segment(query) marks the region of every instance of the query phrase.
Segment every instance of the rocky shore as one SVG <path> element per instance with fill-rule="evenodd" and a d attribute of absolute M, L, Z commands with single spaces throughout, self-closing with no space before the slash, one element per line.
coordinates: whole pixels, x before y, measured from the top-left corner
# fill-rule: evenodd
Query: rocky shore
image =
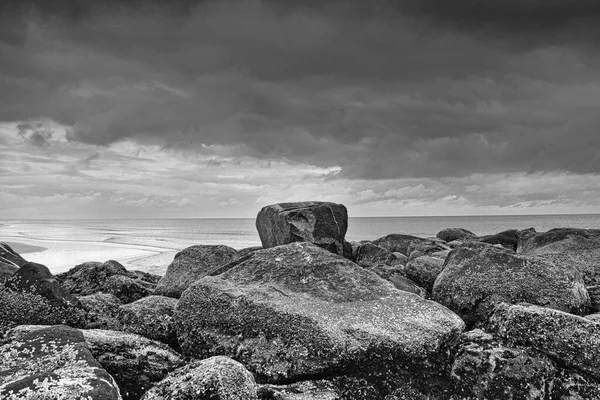
<path fill-rule="evenodd" d="M 393 233 L 373 241 L 346 242 L 348 219 L 344 205 L 320 202 L 282 203 L 262 208 L 255 222 L 263 246 L 239 250 L 222 245 L 194 245 L 176 254 L 163 277 L 126 269 L 116 261 L 83 263 L 55 276 L 43 265 L 30 262 L 0 241 L 0 399 L 185 400 L 255 399 L 300 400 L 369 399 L 397 400 L 540 399 L 600 399 L 600 230 L 557 228 L 545 232 L 510 230 L 483 237 L 461 228 L 447 228 L 430 239 Z"/>

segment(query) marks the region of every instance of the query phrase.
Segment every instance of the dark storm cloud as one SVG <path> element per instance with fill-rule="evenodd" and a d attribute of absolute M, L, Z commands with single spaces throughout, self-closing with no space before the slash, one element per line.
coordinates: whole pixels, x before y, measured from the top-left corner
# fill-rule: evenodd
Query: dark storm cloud
<path fill-rule="evenodd" d="M 50 6 L 14 6 L 0 18 L 0 121 L 17 121 L 48 117 L 70 127 L 69 140 L 104 145 L 126 139 L 189 151 L 206 151 L 207 146 L 228 146 L 235 155 L 248 155 L 268 160 L 283 159 L 325 166 L 341 165 L 343 177 L 388 178 L 403 176 L 460 176 L 472 173 L 564 170 L 581 173 L 600 172 L 600 161 L 594 150 L 600 147 L 599 119 L 595 104 L 600 103 L 600 58 L 594 46 L 598 31 L 598 5 L 585 1 L 406 1 L 375 2 L 311 2 L 227 1 L 130 2 L 125 7 L 115 2 L 57 2 Z"/>

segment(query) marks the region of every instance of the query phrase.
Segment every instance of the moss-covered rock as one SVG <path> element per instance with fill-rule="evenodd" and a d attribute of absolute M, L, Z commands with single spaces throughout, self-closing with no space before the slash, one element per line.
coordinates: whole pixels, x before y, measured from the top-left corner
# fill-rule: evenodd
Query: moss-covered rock
<path fill-rule="evenodd" d="M 220 275 L 202 278 L 185 291 L 176 308 L 175 316 L 179 341 L 185 355 L 202 359 L 217 354 L 232 356 L 268 383 L 284 383 L 318 375 L 335 374 L 354 369 L 379 371 L 413 368 L 437 368 L 448 343 L 454 340 L 464 327 L 462 320 L 443 306 L 407 292 L 398 290 L 390 283 L 350 261 L 309 243 L 295 243 L 256 252 L 249 258 Z"/>
<path fill-rule="evenodd" d="M 412 293 L 416 294 L 424 298 L 428 296 L 427 291 L 416 283 L 404 275 L 402 266 L 391 266 L 382 264 L 378 264 L 367 269 L 393 284 L 395 288 Z"/>
<path fill-rule="evenodd" d="M 152 295 L 144 298 L 132 303 L 124 305 L 119 309 L 118 315 L 118 319 L 124 331 L 141 335 L 151 339 L 160 341 L 167 344 L 175 349 L 179 348 L 173 316 L 177 300 L 169 297 L 157 296 Z"/>
<path fill-rule="evenodd" d="M 432 292 L 435 280 L 444 268 L 444 260 L 430 256 L 423 256 L 410 260 L 403 269 L 406 276 L 424 288 L 430 293 Z"/>
<path fill-rule="evenodd" d="M 575 269 L 556 265 L 542 258 L 518 255 L 509 250 L 480 243 L 469 243 L 453 250 L 446 260 L 443 270 L 436 278 L 433 289 L 434 299 L 459 314 L 469 326 L 485 323 L 495 304 L 502 302 L 516 303 L 525 302 L 541 305 L 573 313 L 586 313 L 589 306 L 589 298 L 580 273 Z"/>
<path fill-rule="evenodd" d="M 98 329 L 121 330 L 122 326 L 118 319 L 119 310 L 122 303 L 117 297 L 112 294 L 102 293 L 95 293 L 90 295 L 78 297 L 83 307 L 87 312 L 87 322 L 85 328 L 90 329 Z"/>
<path fill-rule="evenodd" d="M 142 399 L 146 400 L 253 400 L 257 400 L 257 386 L 251 373 L 241 364 L 227 357 L 217 356 L 193 362 L 171 373 L 148 392 Z"/>
<path fill-rule="evenodd" d="M 362 267 L 367 268 L 382 264 L 391 266 L 396 264 L 396 256 L 391 252 L 370 242 L 366 242 L 358 245 L 355 252 L 354 251 L 355 262 Z"/>
<path fill-rule="evenodd" d="M 179 298 L 185 289 L 186 289 L 195 281 L 207 275 L 217 268 L 229 263 L 239 257 L 236 250 L 230 247 L 222 245 L 195 245 L 187 248 L 176 254 L 174 260 L 168 267 L 165 276 L 161 278 L 157 286 L 154 294 L 168 297 Z"/>
<path fill-rule="evenodd" d="M 0 398 L 4 400 L 29 400 L 50 399 L 73 400 L 85 399 L 94 400 L 114 400 L 121 399 L 118 388 L 114 380 L 93 357 L 85 342 L 82 334 L 78 330 L 62 326 L 52 326 L 25 333 L 11 342 L 0 347 Z"/>
<path fill-rule="evenodd" d="M 415 241 L 411 242 L 407 250 L 408 256 L 408 262 L 416 258 L 433 254 L 441 251 L 450 250 L 450 248 L 443 241 L 439 240 L 425 239 L 427 240 Z"/>
<path fill-rule="evenodd" d="M 103 286 L 103 292 L 110 294 L 112 294 L 124 303 L 130 303 L 152 294 L 153 290 L 133 279 L 127 276 L 121 275 L 113 275 L 106 280 Z"/>

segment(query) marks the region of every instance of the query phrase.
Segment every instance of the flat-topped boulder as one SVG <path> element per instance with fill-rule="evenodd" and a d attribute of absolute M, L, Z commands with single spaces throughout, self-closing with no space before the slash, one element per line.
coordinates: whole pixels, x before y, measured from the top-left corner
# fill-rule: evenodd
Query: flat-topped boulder
<path fill-rule="evenodd" d="M 397 289 L 390 283 L 350 261 L 310 243 L 302 242 L 257 251 L 218 276 L 207 276 L 197 281 L 184 292 L 176 307 L 175 317 L 179 342 L 186 357 L 205 358 L 215 355 L 227 355 L 239 361 L 265 382 L 284 383 L 318 375 L 336 374 L 354 365 L 364 369 L 384 370 L 413 367 L 422 368 L 439 366 L 435 360 L 443 356 L 445 346 L 454 340 L 464 327 L 463 321 L 447 308 L 414 294 Z"/>
<path fill-rule="evenodd" d="M 434 299 L 457 313 L 470 325 L 485 323 L 495 304 L 502 302 L 514 303 L 527 302 L 553 308 L 572 313 L 585 313 L 590 304 L 589 296 L 583 282 L 581 275 L 576 269 L 557 265 L 542 258 L 519 255 L 509 250 L 481 243 L 471 243 L 455 248 L 446 259 L 443 269 L 434 282 L 433 293 Z"/>
<path fill-rule="evenodd" d="M 408 257 L 408 251 L 409 247 L 412 242 L 419 242 L 428 240 L 416 236 L 403 234 L 390 234 L 372 241 L 373 243 L 391 252 L 397 252 L 402 254 Z"/>
<path fill-rule="evenodd" d="M 436 234 L 436 237 L 446 242 L 451 242 L 457 240 L 476 240 L 477 236 L 472 232 L 466 229 L 460 228 L 446 228 Z"/>
<path fill-rule="evenodd" d="M 187 248 L 176 254 L 173 261 L 167 268 L 166 274 L 159 281 L 154 294 L 175 298 L 179 298 L 185 289 L 186 289 L 195 281 L 207 275 L 217 268 L 222 266 L 238 258 L 238 252 L 234 249 L 228 246 L 222 245 L 196 245 Z"/>
<path fill-rule="evenodd" d="M 269 248 L 296 242 L 310 242 L 331 252 L 351 258 L 351 250 L 349 245 L 345 243 L 345 236 L 348 226 L 348 216 L 346 207 L 341 204 L 327 202 L 307 201 L 306 202 L 284 203 L 275 204 L 263 207 L 259 212 L 256 219 L 256 225 L 263 247 Z"/>
<path fill-rule="evenodd" d="M 541 256 L 550 260 L 560 266 L 573 267 L 580 271 L 583 275 L 584 280 L 587 285 L 600 285 L 600 230 L 567 228 L 558 228 L 543 232 L 527 235 L 520 238 L 518 252 L 521 254 Z"/>
<path fill-rule="evenodd" d="M 51 326 L 25 333 L 18 338 L 0 347 L 0 398 L 29 400 L 46 399 L 60 399 L 121 400 L 121 395 L 114 379 L 93 357 L 81 332 L 75 329 L 63 326 Z"/>

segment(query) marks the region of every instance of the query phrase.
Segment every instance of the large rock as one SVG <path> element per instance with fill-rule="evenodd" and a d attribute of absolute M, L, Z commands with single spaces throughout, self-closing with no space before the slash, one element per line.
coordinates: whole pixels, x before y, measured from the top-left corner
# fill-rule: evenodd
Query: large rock
<path fill-rule="evenodd" d="M 121 330 L 122 328 L 121 324 L 117 319 L 122 302 L 115 296 L 111 294 L 101 293 L 95 293 L 87 296 L 82 296 L 78 298 L 84 308 L 87 312 L 87 322 L 85 327 L 89 329 L 98 329 Z"/>
<path fill-rule="evenodd" d="M 417 242 L 426 241 L 427 239 L 422 238 L 410 235 L 402 234 L 390 234 L 372 241 L 373 243 L 391 252 L 398 252 L 408 256 L 408 248 L 412 242 Z"/>
<path fill-rule="evenodd" d="M 367 268 L 381 264 L 390 265 L 394 265 L 396 262 L 396 256 L 391 252 L 370 242 L 366 242 L 359 245 L 353 253 L 355 262 L 362 267 Z"/>
<path fill-rule="evenodd" d="M 309 201 L 311 202 L 281 203 L 267 206 L 262 208 L 257 216 L 256 225 L 263 247 L 268 248 L 295 242 L 309 242 L 330 251 L 347 257 L 351 257 L 350 245 L 345 244 L 345 236 L 348 226 L 347 208 L 343 205 L 334 203 Z"/>
<path fill-rule="evenodd" d="M 322 380 L 320 381 L 305 381 L 297 382 L 287 385 L 274 385 L 268 384 L 260 385 L 258 391 L 259 399 L 282 400 L 340 400 L 341 396 L 339 388 L 331 382 Z"/>
<path fill-rule="evenodd" d="M 450 250 L 450 248 L 443 241 L 437 240 L 426 239 L 421 241 L 412 241 L 407 250 L 408 258 L 408 262 L 416 258 L 433 254 L 441 251 Z"/>
<path fill-rule="evenodd" d="M 464 325 L 461 319 L 444 307 L 411 293 L 395 289 L 393 285 L 350 261 L 309 243 L 296 243 L 258 251 L 221 275 L 202 278 L 185 291 L 178 303 L 175 315 L 179 342 L 186 356 L 200 358 L 221 354 L 230 356 L 241 362 L 265 382 L 276 383 L 288 382 L 318 375 L 335 374 L 352 366 L 367 370 L 384 370 L 413 367 L 437 366 L 435 359 L 442 355 L 442 349 L 462 331 Z"/>
<path fill-rule="evenodd" d="M 113 400 L 122 399 L 115 381 L 94 358 L 85 342 L 83 335 L 78 330 L 62 326 L 52 326 L 25 333 L 15 340 L 0 347 L 0 398 L 8 400 L 13 399 L 33 400 L 42 399 L 66 399 Z"/>
<path fill-rule="evenodd" d="M 500 245 L 503 247 L 516 251 L 517 249 L 519 235 L 519 231 L 515 229 L 511 229 L 495 234 L 482 236 L 478 238 L 479 241 L 485 243 L 496 245 Z"/>
<path fill-rule="evenodd" d="M 368 268 L 368 270 L 375 273 L 382 278 L 390 282 L 398 289 L 417 294 L 422 297 L 427 297 L 427 291 L 416 283 L 404 275 L 401 266 L 397 267 L 381 264 Z"/>
<path fill-rule="evenodd" d="M 502 302 L 516 303 L 525 302 L 541 305 L 573 313 L 585 313 L 591 303 L 580 274 L 576 269 L 563 266 L 559 266 L 541 258 L 518 255 L 509 250 L 484 244 L 473 243 L 455 248 L 448 257 L 443 270 L 434 281 L 433 298 L 459 314 L 469 326 L 486 321 L 495 304 Z"/>
<path fill-rule="evenodd" d="M 110 373 L 118 385 L 124 400 L 137 400 L 149 389 L 166 377 L 168 373 L 183 365 L 183 360 L 180 355 L 164 344 L 133 334 L 117 331 L 90 329 L 78 330 L 90 352 L 106 371 Z M 24 325 L 14 328 L 5 335 L 11 340 L 21 341 L 23 337 L 44 330 L 46 326 L 28 326 Z"/>
<path fill-rule="evenodd" d="M 0 242 L 0 283 L 1 283 L 14 274 L 19 268 L 27 263 L 27 261 L 11 248 L 8 244 L 4 242 Z"/>
<path fill-rule="evenodd" d="M 444 267 L 444 260 L 438 258 L 427 256 L 422 256 L 409 261 L 404 268 L 405 275 L 413 281 L 424 288 L 431 293 L 433 289 L 434 283 L 437 277 L 442 271 Z"/>
<path fill-rule="evenodd" d="M 113 275 L 106 280 L 103 286 L 103 292 L 114 295 L 123 303 L 130 303 L 136 301 L 153 293 L 153 290 L 133 279 L 127 276 L 121 275 Z"/>
<path fill-rule="evenodd" d="M 124 305 L 119 309 L 118 318 L 122 326 L 122 330 L 144 336 L 151 339 L 160 341 L 167 344 L 175 349 L 179 349 L 173 316 L 177 300 L 169 297 L 159 296 L 149 296 L 135 302 Z"/>
<path fill-rule="evenodd" d="M 582 273 L 584 280 L 587 285 L 600 285 L 600 230 L 593 230 L 566 228 L 558 228 L 544 232 L 522 237 L 520 242 L 518 251 L 522 254 L 543 256 L 556 264 L 567 268 L 574 267 Z"/>
<path fill-rule="evenodd" d="M 513 305 L 503 303 L 498 305 L 490 319 L 489 329 L 508 341 L 515 344 L 529 346 L 553 357 L 566 366 L 583 371 L 597 378 L 600 378 L 600 324 L 579 316 L 539 306 L 523 304 Z"/>
<path fill-rule="evenodd" d="M 170 297 L 179 298 L 185 289 L 186 289 L 195 281 L 207 275 L 217 268 L 226 264 L 238 258 L 238 254 L 236 250 L 230 247 L 222 245 L 195 245 L 187 248 L 176 254 L 173 261 L 168 267 L 165 275 L 159 282 L 156 288 L 155 294 Z"/>
<path fill-rule="evenodd" d="M 462 228 L 447 228 L 437 233 L 436 237 L 446 242 L 451 242 L 457 240 L 464 240 L 462 241 L 471 240 L 477 240 L 477 235 L 470 231 Z"/>
<path fill-rule="evenodd" d="M 146 400 L 253 400 L 257 400 L 257 386 L 251 373 L 241 364 L 227 357 L 217 356 L 194 362 L 174 371 L 167 377 L 150 390 L 142 399 Z"/>

